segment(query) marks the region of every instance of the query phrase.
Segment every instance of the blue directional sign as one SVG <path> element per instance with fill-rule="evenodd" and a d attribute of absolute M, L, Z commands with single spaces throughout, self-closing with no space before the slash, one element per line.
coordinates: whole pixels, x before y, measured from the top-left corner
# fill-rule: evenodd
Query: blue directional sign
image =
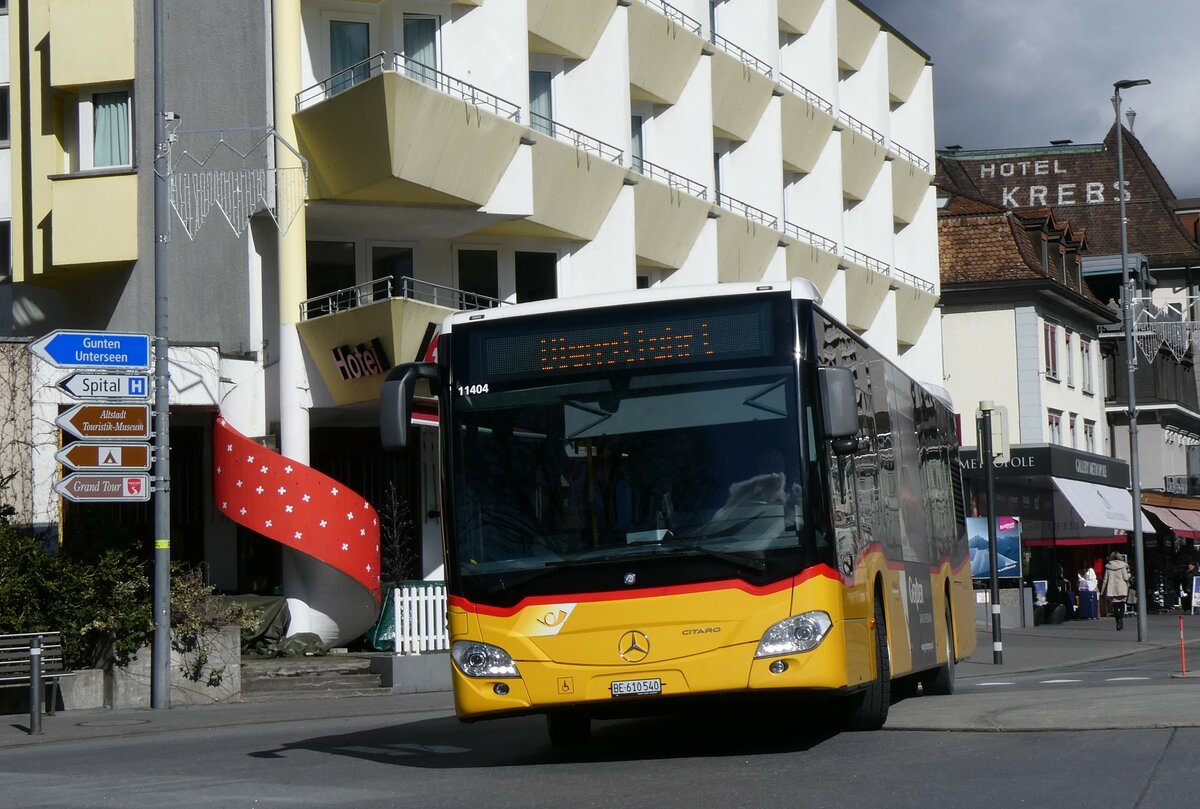
<path fill-rule="evenodd" d="M 133 334 L 58 330 L 44 336 L 30 345 L 30 350 L 37 356 L 57 367 L 70 368 L 120 369 L 143 370 L 150 368 L 150 336 L 145 334 Z"/>

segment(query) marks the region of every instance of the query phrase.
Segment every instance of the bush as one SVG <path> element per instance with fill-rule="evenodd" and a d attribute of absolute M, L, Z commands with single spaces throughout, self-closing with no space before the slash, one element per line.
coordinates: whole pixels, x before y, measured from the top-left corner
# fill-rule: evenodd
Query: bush
<path fill-rule="evenodd" d="M 217 598 L 213 587 L 205 583 L 202 573 L 199 569 L 173 565 L 171 577 L 171 605 L 172 647 L 180 656 L 182 673 L 187 679 L 213 687 L 219 686 L 224 678 L 225 667 L 209 667 L 208 632 L 219 627 L 236 624 L 242 626 L 243 642 L 248 631 L 253 631 L 258 622 L 258 611 L 243 604 Z"/>

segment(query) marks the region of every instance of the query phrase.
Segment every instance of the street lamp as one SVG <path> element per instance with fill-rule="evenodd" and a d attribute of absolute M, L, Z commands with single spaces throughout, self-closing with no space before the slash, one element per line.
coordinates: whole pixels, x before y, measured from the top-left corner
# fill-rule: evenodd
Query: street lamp
<path fill-rule="evenodd" d="M 1124 171 L 1123 166 L 1123 127 L 1121 121 L 1121 90 L 1151 84 L 1149 79 L 1115 81 L 1112 101 L 1115 113 L 1118 168 L 1118 190 L 1121 243 L 1122 294 L 1122 307 L 1127 369 L 1127 401 L 1129 421 L 1130 469 L 1132 487 L 1135 572 L 1135 587 L 1139 598 L 1137 606 L 1137 641 L 1147 641 L 1147 623 L 1143 539 L 1141 523 L 1141 494 L 1137 430 L 1137 414 L 1135 396 L 1135 373 L 1136 361 L 1133 318 L 1133 284 L 1130 277 L 1128 258 Z"/>

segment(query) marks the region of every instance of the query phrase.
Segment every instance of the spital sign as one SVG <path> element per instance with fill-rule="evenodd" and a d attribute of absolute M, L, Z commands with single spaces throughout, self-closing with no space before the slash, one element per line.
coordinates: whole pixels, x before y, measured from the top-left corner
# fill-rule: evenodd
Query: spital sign
<path fill-rule="evenodd" d="M 80 404 L 61 414 L 55 421 L 59 427 L 81 439 L 124 439 L 141 440 L 150 438 L 150 406 L 146 404 Z"/>

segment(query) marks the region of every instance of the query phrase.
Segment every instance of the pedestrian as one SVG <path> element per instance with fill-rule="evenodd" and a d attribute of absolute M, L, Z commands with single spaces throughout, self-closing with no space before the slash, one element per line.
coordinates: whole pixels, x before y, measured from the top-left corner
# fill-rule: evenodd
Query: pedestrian
<path fill-rule="evenodd" d="M 1101 593 L 1108 603 L 1110 612 L 1114 615 L 1117 631 L 1122 630 L 1125 607 L 1129 594 L 1129 587 L 1130 571 L 1128 563 L 1123 560 L 1118 552 L 1114 551 L 1110 555 L 1104 569 L 1104 577 L 1101 586 Z"/>

